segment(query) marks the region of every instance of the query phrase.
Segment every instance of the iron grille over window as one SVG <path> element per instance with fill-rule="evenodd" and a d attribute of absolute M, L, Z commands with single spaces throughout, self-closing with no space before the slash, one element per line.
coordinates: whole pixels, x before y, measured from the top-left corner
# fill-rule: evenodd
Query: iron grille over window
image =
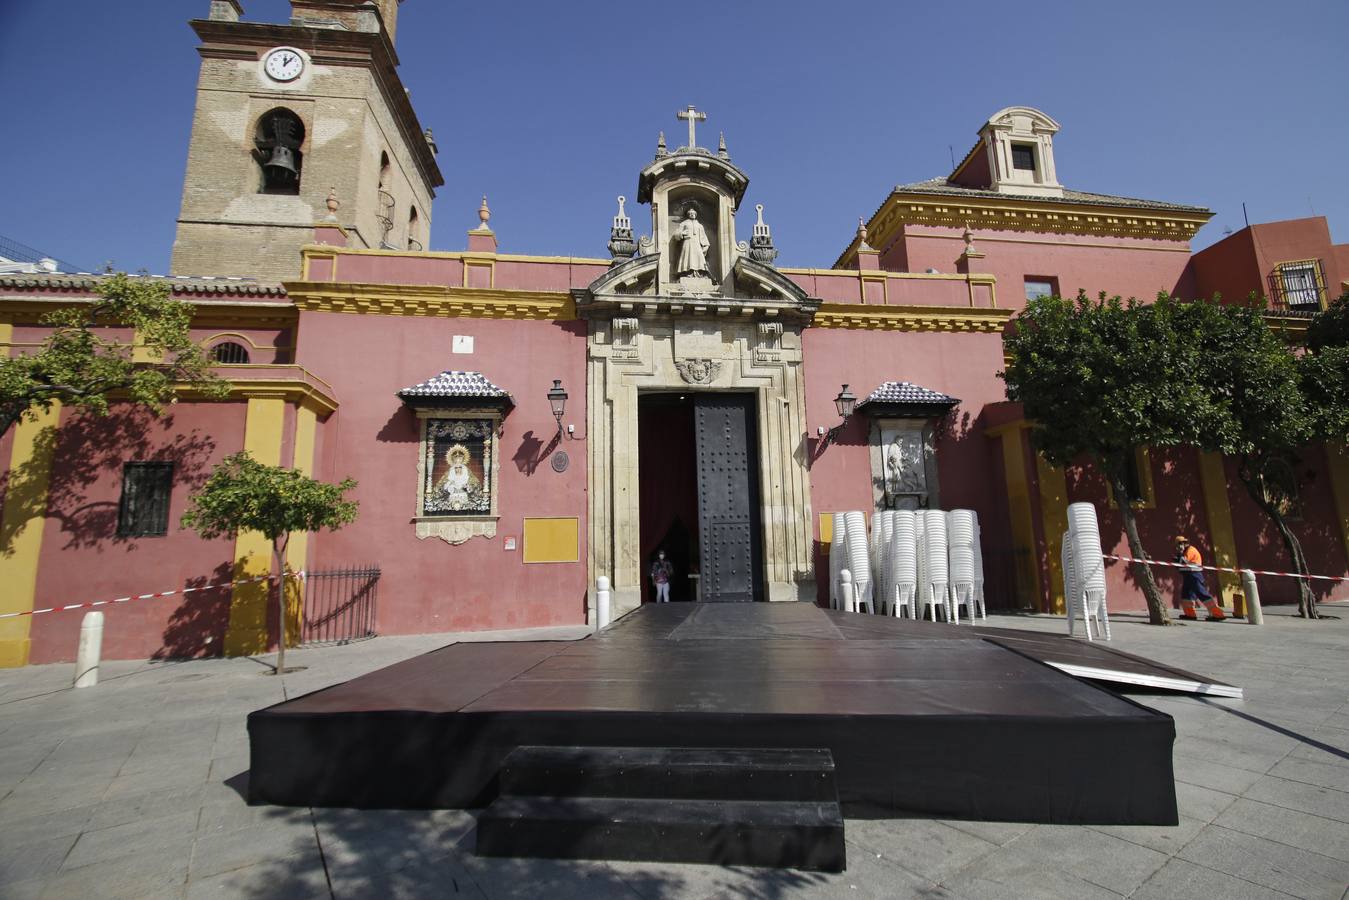
<path fill-rule="evenodd" d="M 1012 144 L 1011 148 L 1013 168 L 1018 170 L 1035 171 L 1035 151 L 1033 146 L 1021 144 Z"/>
<path fill-rule="evenodd" d="M 120 502 L 118 532 L 120 536 L 156 536 L 167 534 L 173 467 L 173 462 L 129 462 L 124 465 L 122 493 Z"/>
<path fill-rule="evenodd" d="M 1280 264 L 1276 269 L 1274 280 L 1277 296 L 1284 306 L 1290 309 L 1320 310 L 1321 306 L 1322 281 L 1317 259 Z"/>
<path fill-rule="evenodd" d="M 250 360 L 249 352 L 243 345 L 235 342 L 223 342 L 214 346 L 211 351 L 212 360 L 222 364 L 247 364 Z"/>

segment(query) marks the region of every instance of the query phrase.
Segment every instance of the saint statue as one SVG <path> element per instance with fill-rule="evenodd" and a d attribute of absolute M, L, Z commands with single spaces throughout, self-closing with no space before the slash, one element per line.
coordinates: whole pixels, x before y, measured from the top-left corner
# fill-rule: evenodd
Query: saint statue
<path fill-rule="evenodd" d="M 706 255 L 710 245 L 706 232 L 702 224 L 698 222 L 696 209 L 690 206 L 686 211 L 684 220 L 680 222 L 675 232 L 675 239 L 680 242 L 680 249 L 675 272 L 675 276 L 694 275 L 710 275 Z"/>
<path fill-rule="evenodd" d="M 445 457 L 448 468 L 435 488 L 449 501 L 450 509 L 463 509 L 468 507 L 471 499 L 475 499 L 481 490 L 481 485 L 468 466 L 470 455 L 468 450 L 463 444 L 456 444 L 447 451 Z"/>

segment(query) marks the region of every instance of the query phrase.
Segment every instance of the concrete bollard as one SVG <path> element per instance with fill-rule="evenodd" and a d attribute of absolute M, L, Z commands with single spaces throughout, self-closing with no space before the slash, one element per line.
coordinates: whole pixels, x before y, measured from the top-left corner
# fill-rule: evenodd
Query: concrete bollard
<path fill-rule="evenodd" d="M 848 569 L 841 569 L 840 574 L 840 585 L 839 589 L 840 603 L 843 610 L 849 612 L 856 612 L 855 593 L 855 587 L 852 580 L 852 572 Z"/>
<path fill-rule="evenodd" d="M 607 576 L 599 576 L 597 580 L 596 606 L 597 614 L 597 628 L 602 629 L 608 626 L 611 620 L 611 600 L 610 581 Z"/>
<path fill-rule="evenodd" d="M 97 686 L 98 681 L 104 620 L 104 614 L 99 611 L 91 611 L 84 615 L 80 631 L 75 671 L 74 688 Z"/>
<path fill-rule="evenodd" d="M 1248 623 L 1254 625 L 1263 625 L 1263 615 L 1254 571 L 1248 569 L 1243 569 L 1240 574 L 1246 602 L 1246 614 Z"/>

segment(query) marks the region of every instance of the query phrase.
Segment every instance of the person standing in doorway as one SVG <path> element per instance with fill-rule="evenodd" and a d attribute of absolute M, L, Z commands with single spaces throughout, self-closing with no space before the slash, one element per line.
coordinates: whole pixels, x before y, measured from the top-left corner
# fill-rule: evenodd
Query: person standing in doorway
<path fill-rule="evenodd" d="M 1182 618 L 1193 621 L 1198 621 L 1195 602 L 1205 603 L 1209 621 L 1223 621 L 1226 617 L 1221 607 L 1209 592 L 1206 585 L 1202 566 L 1203 562 L 1201 553 L 1184 535 L 1176 536 L 1177 548 L 1175 562 L 1180 565 L 1183 578 L 1182 597 Z"/>
<path fill-rule="evenodd" d="M 652 565 L 650 573 L 651 580 L 656 592 L 656 602 L 670 602 L 669 592 L 671 579 L 673 574 L 673 565 L 666 557 L 665 550 L 660 550 Z"/>

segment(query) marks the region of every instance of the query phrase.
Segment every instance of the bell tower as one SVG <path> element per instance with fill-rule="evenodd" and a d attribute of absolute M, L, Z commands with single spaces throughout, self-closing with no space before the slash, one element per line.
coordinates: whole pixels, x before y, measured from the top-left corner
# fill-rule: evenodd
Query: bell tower
<path fill-rule="evenodd" d="M 172 274 L 254 277 L 268 282 L 300 277 L 300 247 L 312 241 L 314 224 L 334 214 L 354 247 L 422 250 L 429 244 L 432 198 L 444 181 L 435 159 L 435 144 L 417 118 L 398 75 L 394 39 L 400 0 L 293 0 L 289 24 L 245 22 L 239 0 L 211 0 L 209 17 L 190 22 L 200 41 L 201 67 L 183 191 L 171 264 Z M 336 213 L 329 213 L 329 196 L 338 200 Z"/>

